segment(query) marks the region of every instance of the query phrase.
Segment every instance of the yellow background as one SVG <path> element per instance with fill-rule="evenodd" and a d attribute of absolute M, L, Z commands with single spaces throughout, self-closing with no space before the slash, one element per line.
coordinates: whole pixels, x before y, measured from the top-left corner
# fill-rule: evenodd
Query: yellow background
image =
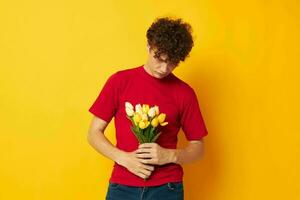
<path fill-rule="evenodd" d="M 92 117 L 88 110 L 98 94 L 108 76 L 118 70 L 135 67 L 144 63 L 146 59 L 146 31 L 156 17 L 169 16 L 181 17 L 192 25 L 196 42 L 189 58 L 173 72 L 188 83 L 196 90 L 209 134 L 205 139 L 205 159 L 184 165 L 185 196 L 187 200 L 234 200 L 295 199 L 299 198 L 300 162 L 299 99 L 299 33 L 299 4 L 297 0 L 247 1 L 230 0 L 180 1 L 57 1 L 20 1 L 2 0 L 0 4 L 0 54 L 1 140 L 0 147 L 0 199 L 59 200 L 104 199 L 113 162 L 96 152 L 88 143 L 86 137 L 89 123 Z M 115 138 L 112 120 L 107 130 L 106 134 L 115 145 Z M 184 147 L 187 143 L 181 130 L 179 147 Z"/>

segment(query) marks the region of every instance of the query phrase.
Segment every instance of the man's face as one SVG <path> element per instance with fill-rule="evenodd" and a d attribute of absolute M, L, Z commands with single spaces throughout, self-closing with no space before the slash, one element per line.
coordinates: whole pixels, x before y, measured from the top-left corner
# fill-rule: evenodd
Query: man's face
<path fill-rule="evenodd" d="M 147 66 L 150 71 L 151 71 L 152 75 L 156 77 L 157 78 L 163 78 L 169 75 L 178 65 L 176 64 L 170 63 L 167 61 L 168 57 L 166 55 L 162 54 L 161 53 L 160 58 L 156 58 L 155 55 L 155 48 L 150 48 L 149 44 L 147 44 L 148 52 L 148 59 Z"/>

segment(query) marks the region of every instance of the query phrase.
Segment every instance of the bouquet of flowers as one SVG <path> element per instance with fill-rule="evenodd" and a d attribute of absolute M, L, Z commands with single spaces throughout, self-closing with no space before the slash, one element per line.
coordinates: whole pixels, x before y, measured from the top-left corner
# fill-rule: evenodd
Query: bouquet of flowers
<path fill-rule="evenodd" d="M 155 105 L 155 106 L 151 107 L 147 104 L 142 104 L 144 105 L 139 104 L 135 105 L 135 110 L 134 107 L 130 102 L 126 102 L 125 105 L 126 114 L 128 119 L 131 120 L 133 126 L 130 127 L 132 131 L 138 140 L 139 144 L 155 142 L 157 140 L 161 133 L 159 130 L 159 125 L 162 126 L 166 126 L 169 122 L 165 122 L 166 114 L 164 113 L 160 113 L 159 111 L 159 107 Z"/>

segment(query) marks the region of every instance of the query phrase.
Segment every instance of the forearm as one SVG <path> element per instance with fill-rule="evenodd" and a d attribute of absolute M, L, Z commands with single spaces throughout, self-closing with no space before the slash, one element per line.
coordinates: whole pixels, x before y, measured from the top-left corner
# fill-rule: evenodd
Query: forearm
<path fill-rule="evenodd" d="M 171 163 L 182 164 L 189 163 L 203 158 L 204 154 L 204 150 L 202 142 L 197 144 L 195 142 L 194 144 L 190 143 L 186 148 L 182 149 L 170 149 L 171 151 L 170 155 L 171 153 L 170 160 L 171 158 Z"/>
<path fill-rule="evenodd" d="M 102 131 L 96 131 L 94 130 L 88 134 L 88 141 L 91 146 L 98 152 L 104 156 L 118 163 L 119 163 L 124 153 L 125 152 L 121 150 L 114 146 L 105 136 Z"/>

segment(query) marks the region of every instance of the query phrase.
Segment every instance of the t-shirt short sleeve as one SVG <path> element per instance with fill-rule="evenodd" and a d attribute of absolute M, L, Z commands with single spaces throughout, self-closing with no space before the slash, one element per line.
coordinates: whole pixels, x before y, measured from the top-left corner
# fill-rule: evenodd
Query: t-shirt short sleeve
<path fill-rule="evenodd" d="M 92 105 L 89 109 L 89 112 L 102 119 L 109 123 L 114 116 L 117 109 L 118 103 L 118 86 L 117 82 L 118 78 L 117 77 L 117 73 L 114 73 L 107 79 L 102 89 L 96 99 Z"/>
<path fill-rule="evenodd" d="M 207 135 L 208 133 L 205 123 L 202 116 L 196 94 L 192 88 L 190 88 L 190 90 L 185 97 L 182 105 L 183 105 L 181 113 L 181 118 L 180 120 L 182 129 L 188 141 L 194 140 L 198 140 Z"/>

